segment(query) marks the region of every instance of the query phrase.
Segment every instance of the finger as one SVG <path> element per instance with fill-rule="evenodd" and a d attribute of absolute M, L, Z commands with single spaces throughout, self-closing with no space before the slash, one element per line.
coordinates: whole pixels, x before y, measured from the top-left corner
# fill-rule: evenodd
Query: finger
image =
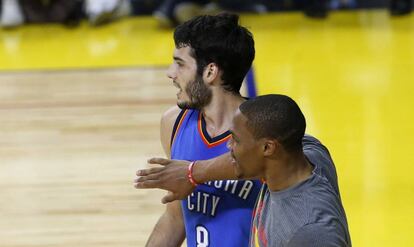
<path fill-rule="evenodd" d="M 156 174 L 152 174 L 143 176 L 139 176 L 139 177 L 134 179 L 134 182 L 142 182 L 150 180 L 159 180 L 160 176 L 161 176 L 160 173 L 154 173 Z"/>
<path fill-rule="evenodd" d="M 147 176 L 151 174 L 157 173 L 163 170 L 165 168 L 163 167 L 155 167 L 146 169 L 138 170 L 136 173 L 137 176 Z"/>
<path fill-rule="evenodd" d="M 148 160 L 148 163 L 151 164 L 157 164 L 162 165 L 164 166 L 169 164 L 170 162 L 171 164 L 171 160 L 163 158 L 152 158 Z"/>
<path fill-rule="evenodd" d="M 149 181 L 139 182 L 135 183 L 134 186 L 135 188 L 140 189 L 145 189 L 156 188 L 160 188 L 160 183 L 161 185 L 160 181 L 156 180 L 147 180 Z"/>
<path fill-rule="evenodd" d="M 177 197 L 174 193 L 170 192 L 165 196 L 163 197 L 161 202 L 164 204 L 172 202 L 178 199 Z"/>

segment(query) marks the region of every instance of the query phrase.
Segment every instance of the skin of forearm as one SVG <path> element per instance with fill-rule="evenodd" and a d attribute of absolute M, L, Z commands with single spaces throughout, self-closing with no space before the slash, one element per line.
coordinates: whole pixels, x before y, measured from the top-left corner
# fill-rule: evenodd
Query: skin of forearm
<path fill-rule="evenodd" d="M 164 231 L 158 230 L 154 230 L 148 241 L 146 245 L 146 247 L 179 247 L 183 243 L 184 237 L 180 236 L 177 234 L 170 234 L 167 236 Z"/>
<path fill-rule="evenodd" d="M 212 159 L 197 161 L 193 168 L 193 177 L 198 183 L 202 183 L 215 180 L 225 180 L 238 179 L 235 173 L 234 167 L 231 162 L 231 157 L 230 153 L 227 153 Z"/>
<path fill-rule="evenodd" d="M 159 219 L 159 220 L 155 226 L 151 235 L 150 236 L 146 245 L 146 247 L 180 247 L 185 237 L 185 234 L 183 230 L 184 226 L 181 227 L 181 220 L 174 217 L 166 213 Z"/>

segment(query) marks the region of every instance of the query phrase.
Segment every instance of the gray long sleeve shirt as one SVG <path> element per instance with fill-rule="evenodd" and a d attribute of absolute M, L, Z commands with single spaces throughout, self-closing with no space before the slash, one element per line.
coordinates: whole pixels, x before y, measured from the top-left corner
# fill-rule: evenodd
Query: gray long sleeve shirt
<path fill-rule="evenodd" d="M 250 246 L 293 247 L 350 247 L 351 242 L 345 212 L 342 205 L 339 192 L 335 167 L 327 149 L 316 139 L 310 136 L 305 136 L 303 140 L 303 147 L 305 155 L 310 162 L 314 167 L 313 173 L 309 178 L 302 182 L 285 190 L 276 192 L 269 191 L 266 185 L 264 185 L 260 194 L 256 207 L 252 227 Z"/>

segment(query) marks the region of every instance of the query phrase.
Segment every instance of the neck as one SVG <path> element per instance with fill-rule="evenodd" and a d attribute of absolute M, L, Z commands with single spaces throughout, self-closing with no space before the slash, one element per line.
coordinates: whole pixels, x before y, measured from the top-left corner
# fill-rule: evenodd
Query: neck
<path fill-rule="evenodd" d="M 236 111 L 242 102 L 245 101 L 244 98 L 239 95 L 228 92 L 220 88 L 213 88 L 213 95 L 210 103 L 201 110 L 204 118 L 206 122 L 207 131 L 211 137 L 217 136 L 223 133 L 229 129 L 231 125 L 233 117 Z"/>
<path fill-rule="evenodd" d="M 286 189 L 299 183 L 307 179 L 312 173 L 313 167 L 308 161 L 302 152 L 298 154 L 293 154 L 295 155 L 285 153 L 281 155 L 276 160 L 270 160 L 265 172 L 265 177 L 268 187 L 272 191 L 278 191 Z"/>

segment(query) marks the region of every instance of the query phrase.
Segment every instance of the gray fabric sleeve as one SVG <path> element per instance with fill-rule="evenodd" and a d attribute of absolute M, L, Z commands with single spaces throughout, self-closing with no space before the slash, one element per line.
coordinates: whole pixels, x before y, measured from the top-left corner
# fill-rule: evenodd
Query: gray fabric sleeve
<path fill-rule="evenodd" d="M 334 187 L 336 194 L 340 195 L 338 184 L 338 180 L 335 166 L 333 161 L 328 150 L 319 140 L 314 137 L 310 135 L 306 134 L 302 139 L 303 149 L 305 156 L 312 162 L 314 162 L 314 165 L 317 165 L 315 172 L 317 174 L 326 177 L 331 185 Z"/>
<path fill-rule="evenodd" d="M 345 239 L 336 231 L 334 227 L 327 226 L 326 224 L 314 223 L 316 224 L 309 224 L 304 226 L 297 231 L 286 246 L 289 247 L 305 247 L 303 246 L 310 247 L 344 247 L 351 246 L 347 244 Z"/>

